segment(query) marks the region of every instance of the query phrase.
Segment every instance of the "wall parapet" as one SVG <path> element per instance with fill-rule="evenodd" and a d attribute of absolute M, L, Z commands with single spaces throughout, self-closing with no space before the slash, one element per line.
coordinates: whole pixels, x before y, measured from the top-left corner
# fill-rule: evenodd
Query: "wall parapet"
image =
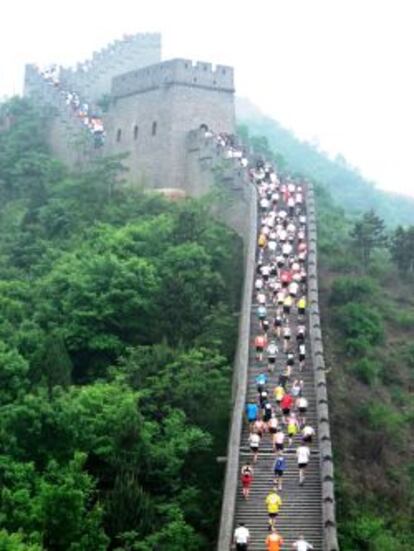
<path fill-rule="evenodd" d="M 234 71 L 232 67 L 221 65 L 214 66 L 210 63 L 204 62 L 192 62 L 191 60 L 179 58 L 170 60 L 122 74 L 113 78 L 112 85 L 111 95 L 116 98 L 144 92 L 173 84 L 212 89 L 215 89 L 223 91 L 234 92 Z"/>
<path fill-rule="evenodd" d="M 245 244 L 245 266 L 239 326 L 238 342 L 233 374 L 233 407 L 228 444 L 225 479 L 217 551 L 229 551 L 232 542 L 239 471 L 239 453 L 242 431 L 243 415 L 246 401 L 250 336 L 251 304 L 254 282 L 257 224 L 257 195 L 255 186 L 248 186 L 250 213 L 248 224 L 248 240 Z"/>
<path fill-rule="evenodd" d="M 335 508 L 334 475 L 332 445 L 330 433 L 329 416 L 325 367 L 319 310 L 317 263 L 317 236 L 315 202 L 312 183 L 308 183 L 307 188 L 308 250 L 308 276 L 309 330 L 312 361 L 314 373 L 318 427 L 318 434 L 320 454 L 320 467 L 322 491 L 322 506 L 324 551 L 339 551 Z"/>
<path fill-rule="evenodd" d="M 125 35 L 122 40 L 116 40 L 104 48 L 93 53 L 92 58 L 77 64 L 75 68 L 70 67 L 60 68 L 60 78 L 66 87 L 81 94 L 90 101 L 97 101 L 103 95 L 110 93 L 112 77 L 131 70 L 161 62 L 161 35 L 157 33 L 138 33 L 134 35 Z"/>
<path fill-rule="evenodd" d="M 37 105 L 43 109 L 47 109 L 48 114 L 56 127 L 58 126 L 63 134 L 59 138 L 60 144 L 52 143 L 52 147 L 59 144 L 62 150 L 67 150 L 67 155 L 76 159 L 76 163 L 82 162 L 88 160 L 101 154 L 101 149 L 95 148 L 91 133 L 82 121 L 76 116 L 71 108 L 67 104 L 60 87 L 45 79 L 40 72 L 37 66 L 29 64 L 25 66 L 25 77 L 24 92 L 25 96 L 32 98 Z M 77 149 L 76 153 L 69 151 L 74 145 Z M 66 136 L 63 142 L 62 136 Z"/>

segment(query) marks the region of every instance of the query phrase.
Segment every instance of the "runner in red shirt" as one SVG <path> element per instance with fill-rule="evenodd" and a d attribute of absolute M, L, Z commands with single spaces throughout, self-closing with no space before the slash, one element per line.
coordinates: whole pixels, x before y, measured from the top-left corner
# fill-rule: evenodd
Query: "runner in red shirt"
<path fill-rule="evenodd" d="M 282 287 L 285 288 L 291 283 L 292 279 L 292 275 L 291 271 L 287 270 L 282 270 L 281 273 L 280 280 L 281 278 Z"/>
<path fill-rule="evenodd" d="M 250 464 L 251 463 L 247 463 L 242 467 L 241 472 L 241 477 L 243 497 L 246 499 L 248 499 L 250 491 L 250 487 L 253 480 L 253 475 L 254 471 Z"/>
<path fill-rule="evenodd" d="M 284 417 L 284 421 L 286 424 L 287 420 L 287 419 L 290 414 L 291 409 L 293 405 L 293 399 L 291 395 L 287 393 L 283 396 L 280 405 Z"/>
<path fill-rule="evenodd" d="M 259 335 L 255 338 L 256 358 L 257 360 L 262 361 L 263 357 L 263 353 L 264 349 L 267 345 L 267 338 L 263 335 Z"/>

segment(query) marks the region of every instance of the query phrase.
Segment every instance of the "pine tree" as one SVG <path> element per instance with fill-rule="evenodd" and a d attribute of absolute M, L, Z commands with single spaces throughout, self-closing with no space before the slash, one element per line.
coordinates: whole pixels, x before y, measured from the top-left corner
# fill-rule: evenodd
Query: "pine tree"
<path fill-rule="evenodd" d="M 371 255 L 374 249 L 382 247 L 386 245 L 385 222 L 375 213 L 376 212 L 372 209 L 363 214 L 362 218 L 356 222 L 351 232 L 351 238 L 352 238 L 360 256 L 364 266 L 368 265 L 370 261 Z"/>
<path fill-rule="evenodd" d="M 395 230 L 390 243 L 390 250 L 393 260 L 401 273 L 405 275 L 414 272 L 414 226 L 411 226 L 405 230 L 401 225 Z"/>

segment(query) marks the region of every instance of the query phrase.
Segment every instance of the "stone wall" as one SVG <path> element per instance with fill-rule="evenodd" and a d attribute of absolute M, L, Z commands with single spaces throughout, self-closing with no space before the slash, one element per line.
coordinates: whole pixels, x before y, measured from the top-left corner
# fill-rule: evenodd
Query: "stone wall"
<path fill-rule="evenodd" d="M 245 243 L 244 284 L 243 284 L 237 349 L 233 369 L 232 408 L 232 412 L 227 451 L 227 457 L 220 525 L 217 551 L 229 551 L 232 541 L 239 471 L 239 453 L 246 400 L 250 336 L 251 300 L 253 292 L 255 268 L 255 261 L 257 230 L 257 195 L 254 186 L 249 186 L 249 197 L 248 202 L 250 211 L 245 221 L 248 237 Z"/>
<path fill-rule="evenodd" d="M 131 183 L 143 183 L 145 187 L 160 188 L 170 187 L 183 189 L 190 195 L 197 195 L 193 183 L 187 178 L 187 136 L 190 131 L 205 124 L 216 132 L 234 133 L 235 126 L 234 103 L 233 72 L 231 68 L 218 67 L 213 71 L 211 65 L 199 63 L 193 65 L 190 61 L 178 59 L 167 62 L 142 70 L 115 78 L 112 89 L 113 103 L 104 120 L 107 131 L 106 147 L 109 154 L 129 153 L 126 163 L 130 169 Z M 200 74 L 199 81 L 193 82 L 193 74 Z"/>
<path fill-rule="evenodd" d="M 330 431 L 327 389 L 319 309 L 317 263 L 317 238 L 315 204 L 313 186 L 309 183 L 307 187 L 308 246 L 308 283 L 309 323 L 309 330 L 311 349 L 312 363 L 314 371 L 318 422 L 318 436 L 319 440 L 322 492 L 323 527 L 325 551 L 339 551 L 337 536 L 337 530 L 335 508 L 334 479 L 332 445 Z"/>
<path fill-rule="evenodd" d="M 204 131 L 198 129 L 190 132 L 187 137 L 186 172 L 186 179 L 191 189 L 191 196 L 200 197 L 213 191 L 212 204 L 212 212 L 215 217 L 233 229 L 243 240 L 246 255 L 251 234 L 251 186 L 246 169 L 242 168 L 238 159 L 228 158 L 223 157 L 222 150 L 216 146 L 215 138 L 206 138 Z M 214 190 L 216 194 L 214 199 Z"/>
<path fill-rule="evenodd" d="M 44 110 L 47 116 L 48 126 L 48 140 L 50 148 L 57 157 L 71 167 L 82 165 L 102 153 L 93 147 L 93 138 L 90 132 L 74 114 L 72 109 L 67 105 L 58 88 L 51 83 L 45 80 L 36 67 L 28 64 L 25 71 L 25 83 L 24 87 L 25 95 L 33 100 L 37 106 Z"/>
<path fill-rule="evenodd" d="M 88 101 L 95 102 L 105 95 L 110 95 L 112 79 L 118 75 L 150 65 L 159 63 L 161 59 L 161 35 L 157 33 L 139 33 L 134 35 L 126 36 L 121 40 L 117 40 L 98 52 L 94 52 L 91 59 L 77 65 L 75 69 L 61 67 L 60 78 L 63 84 L 69 89 L 77 92 Z"/>

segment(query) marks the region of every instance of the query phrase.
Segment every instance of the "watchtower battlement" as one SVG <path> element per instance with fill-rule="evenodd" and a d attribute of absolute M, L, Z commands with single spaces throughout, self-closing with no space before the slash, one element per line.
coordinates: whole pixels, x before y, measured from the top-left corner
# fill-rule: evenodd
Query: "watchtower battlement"
<path fill-rule="evenodd" d="M 161 38 L 159 34 L 137 34 L 114 42 L 103 50 L 94 53 L 89 61 L 78 64 L 77 69 L 52 68 L 42 71 L 33 66 L 26 67 L 25 93 L 45 108 L 52 105 L 49 136 L 51 148 L 68 164 L 73 165 L 72 144 L 76 142 L 88 150 L 85 159 L 98 155 L 127 154 L 125 161 L 131 185 L 142 185 L 148 188 L 178 188 L 191 195 L 202 194 L 206 187 L 196 184 L 189 169 L 187 149 L 187 136 L 190 131 L 202 127 L 214 128 L 216 132 L 233 134 L 235 126 L 234 99 L 234 71 L 232 67 L 180 58 L 161 62 Z M 97 102 L 105 93 L 108 97 L 104 105 Z"/>
<path fill-rule="evenodd" d="M 91 59 L 77 64 L 76 68 L 60 68 L 60 80 L 67 89 L 75 90 L 84 97 L 93 102 L 110 93 L 112 80 L 115 76 L 150 65 L 159 63 L 161 59 L 161 35 L 157 33 L 140 33 L 133 35 L 125 35 L 122 40 L 116 40 L 106 47 L 93 53 Z"/>
<path fill-rule="evenodd" d="M 113 98 L 118 98 L 140 93 L 172 85 L 190 86 L 212 90 L 219 90 L 234 93 L 234 71 L 232 67 L 223 65 L 218 65 L 214 66 L 210 63 L 198 61 L 196 62 L 186 59 L 177 58 L 163 62 L 144 68 L 128 72 L 124 74 L 114 77 L 112 83 L 111 94 Z"/>

